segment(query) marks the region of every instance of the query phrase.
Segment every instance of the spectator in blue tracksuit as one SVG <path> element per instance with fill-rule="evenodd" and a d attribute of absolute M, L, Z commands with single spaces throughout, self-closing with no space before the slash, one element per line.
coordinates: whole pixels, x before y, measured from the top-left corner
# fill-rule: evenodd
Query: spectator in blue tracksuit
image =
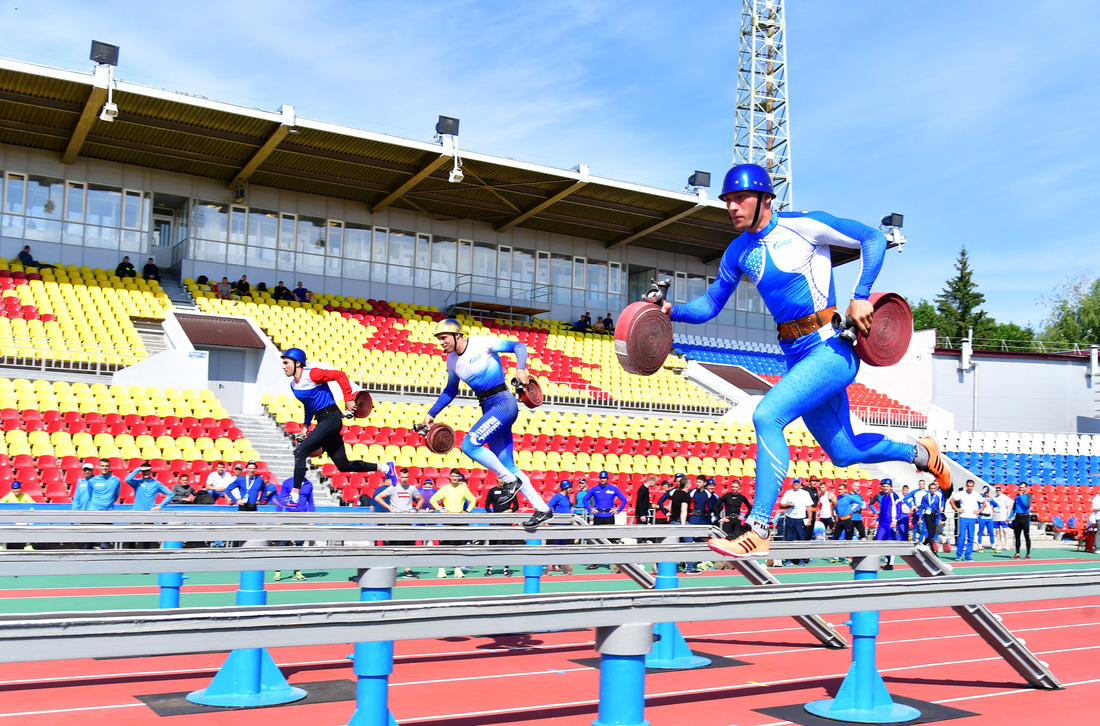
<path fill-rule="evenodd" d="M 255 461 L 249 461 L 246 465 L 245 474 L 239 477 L 226 488 L 225 492 L 231 503 L 236 504 L 241 511 L 255 511 L 258 505 L 267 504 L 276 493 L 275 485 L 266 481 L 262 476 L 257 473 L 257 465 Z"/>
<path fill-rule="evenodd" d="M 858 534 L 861 539 L 867 537 L 863 525 L 861 512 L 865 504 L 857 489 L 853 486 L 852 492 L 848 492 L 845 484 L 839 484 L 837 488 L 838 497 L 836 506 L 837 524 L 834 530 L 833 540 L 854 540 Z"/>
<path fill-rule="evenodd" d="M 892 480 L 887 478 L 880 481 L 881 493 L 875 498 L 869 508 L 878 515 L 878 524 L 875 534 L 875 541 L 902 541 L 901 523 L 905 518 L 903 511 L 903 500 L 897 493 L 893 491 Z M 894 570 L 893 556 L 887 556 L 887 563 L 883 569 Z"/>
<path fill-rule="evenodd" d="M 118 499 L 121 487 L 121 480 L 111 473 L 109 460 L 102 457 L 99 461 L 99 473 L 79 482 L 75 490 L 72 505 L 73 510 L 106 511 L 113 510 Z"/>
<path fill-rule="evenodd" d="M 159 510 L 162 505 L 171 501 L 173 494 L 172 490 L 156 479 L 153 475 L 151 466 L 148 461 L 144 461 L 141 465 L 130 473 L 125 479 L 125 483 L 131 486 L 134 490 L 134 498 L 132 509 L 139 511 Z M 156 503 L 157 493 L 167 496 L 160 503 Z"/>
<path fill-rule="evenodd" d="M 925 515 L 927 510 L 926 501 L 929 494 L 925 480 L 921 478 L 918 482 L 918 488 L 908 493 L 904 498 L 905 503 L 910 507 L 912 524 L 912 541 L 919 542 L 926 540 Z"/>
<path fill-rule="evenodd" d="M 714 506 L 717 500 L 706 488 L 706 476 L 698 475 L 695 481 L 695 488 L 689 495 L 687 523 L 708 525 L 712 523 L 711 518 Z M 699 573 L 698 562 L 687 562 L 685 569 L 687 573 Z M 682 541 L 694 542 L 696 538 L 682 538 Z"/>
<path fill-rule="evenodd" d="M 421 503 L 418 509 L 431 510 L 430 499 L 436 494 L 437 490 L 434 485 L 434 481 L 430 478 L 423 479 L 423 484 L 419 489 L 421 496 Z"/>
<path fill-rule="evenodd" d="M 571 515 L 574 506 L 572 498 L 572 484 L 570 480 L 562 480 L 559 484 L 559 492 L 555 493 L 547 503 L 553 513 Z M 569 575 L 572 571 L 572 565 L 550 565 L 549 571 Z M 558 545 L 571 544 L 573 540 L 551 540 L 547 544 Z"/>
<path fill-rule="evenodd" d="M 586 510 L 592 517 L 592 523 L 596 525 L 614 524 L 615 516 L 624 509 L 628 501 L 624 493 L 615 486 L 610 484 L 608 472 L 602 471 L 599 475 L 599 482 L 597 486 L 589 490 L 583 504 Z"/>
<path fill-rule="evenodd" d="M 283 481 L 274 497 L 277 511 L 298 512 L 314 512 L 313 485 L 308 479 L 303 480 L 296 488 L 296 478 L 292 476 Z M 300 547 L 305 544 L 305 540 L 293 541 L 279 541 L 280 546 L 295 546 Z M 307 579 L 300 569 L 295 569 L 291 578 L 292 580 L 301 581 Z M 278 581 L 283 577 L 280 569 L 273 572 L 273 580 Z"/>
<path fill-rule="evenodd" d="M 938 483 L 934 482 L 924 501 L 924 519 L 926 532 L 924 544 L 930 547 L 935 543 L 939 530 L 941 521 L 945 520 L 946 493 L 939 487 Z"/>

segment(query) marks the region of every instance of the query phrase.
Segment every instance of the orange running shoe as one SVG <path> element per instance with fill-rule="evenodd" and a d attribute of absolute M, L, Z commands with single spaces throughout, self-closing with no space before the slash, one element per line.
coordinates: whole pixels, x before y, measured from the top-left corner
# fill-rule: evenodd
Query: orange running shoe
<path fill-rule="evenodd" d="M 770 537 L 762 537 L 751 529 L 731 540 L 715 538 L 709 539 L 707 543 L 710 549 L 724 556 L 736 559 L 758 556 L 766 556 L 770 550 Z"/>
<path fill-rule="evenodd" d="M 937 444 L 932 437 L 922 437 L 917 442 L 922 445 L 928 450 L 929 456 L 929 461 L 927 469 L 935 478 L 941 489 L 948 491 L 951 486 L 951 475 L 946 460 L 941 454 Z"/>

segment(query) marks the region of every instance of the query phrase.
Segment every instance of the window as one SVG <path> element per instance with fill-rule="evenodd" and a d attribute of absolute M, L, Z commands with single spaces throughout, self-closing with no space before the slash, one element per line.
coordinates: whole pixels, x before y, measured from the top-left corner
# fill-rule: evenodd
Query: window
<path fill-rule="evenodd" d="M 609 262 L 608 294 L 613 295 L 620 295 L 622 288 L 622 271 L 621 264 L 617 262 Z"/>
<path fill-rule="evenodd" d="M 372 255 L 371 260 L 372 262 L 370 280 L 374 282 L 385 283 L 386 281 L 387 243 L 388 233 L 386 229 L 375 228 L 373 235 Z"/>
<path fill-rule="evenodd" d="M 227 234 L 228 214 L 228 206 L 211 202 L 199 202 L 195 203 L 192 227 L 194 238 L 199 239 L 225 242 Z M 195 253 L 197 258 L 209 261 L 224 261 L 224 250 L 220 260 L 213 260 L 208 257 L 198 257 L 199 252 Z M 207 249 L 204 247 L 199 247 L 195 249 Z"/>
<path fill-rule="evenodd" d="M 65 217 L 65 221 L 79 222 L 84 220 L 84 210 L 85 188 L 84 184 L 76 182 L 68 182 L 67 187 Z"/>
<path fill-rule="evenodd" d="M 143 214 L 144 200 L 143 192 L 131 190 L 124 190 L 123 195 L 122 226 L 127 229 L 143 229 L 147 227 Z"/>
<path fill-rule="evenodd" d="M 456 269 L 458 240 L 437 236 L 433 236 L 431 248 L 431 287 L 443 290 L 453 290 L 455 286 L 455 277 L 454 270 Z"/>
<path fill-rule="evenodd" d="M 278 248 L 281 250 L 294 250 L 296 247 L 296 219 L 294 215 L 286 214 L 281 214 L 279 220 Z"/>
<path fill-rule="evenodd" d="M 299 215 L 297 220 L 296 249 L 300 252 L 311 254 L 324 254 L 326 244 L 325 231 L 326 223 L 325 219 L 303 216 Z"/>
<path fill-rule="evenodd" d="M 371 227 L 351 222 L 347 222 L 345 226 L 345 259 L 368 260 L 370 255 L 370 243 Z M 354 276 L 348 270 L 349 268 L 345 265 L 345 273 L 350 277 Z M 369 279 L 364 276 L 356 279 Z"/>
<path fill-rule="evenodd" d="M 300 253 L 296 255 L 297 259 L 295 268 L 297 273 L 320 275 L 324 273 L 324 257 L 320 255 Z"/>
<path fill-rule="evenodd" d="M 549 284 L 550 277 L 549 268 L 549 252 L 537 252 L 537 260 L 535 282 L 539 284 Z"/>
<path fill-rule="evenodd" d="M 26 212 L 28 216 L 45 219 L 61 219 L 61 207 L 64 200 L 64 187 L 63 180 L 54 178 L 42 177 L 32 175 L 26 191 Z"/>
<path fill-rule="evenodd" d="M 585 276 L 586 259 L 582 257 L 574 257 L 573 272 L 573 280 L 572 285 L 574 288 L 583 289 L 585 288 Z"/>
<path fill-rule="evenodd" d="M 474 277 L 474 294 L 481 296 L 495 296 L 506 297 L 510 294 L 507 278 L 497 278 L 497 250 L 495 245 L 479 242 L 475 242 L 473 248 L 472 270 Z"/>
<path fill-rule="evenodd" d="M 569 255 L 550 253 L 550 285 L 552 289 L 552 301 L 556 304 L 573 305 L 571 292 L 573 275 L 573 258 Z"/>
<path fill-rule="evenodd" d="M 262 247 L 272 249 L 277 248 L 280 228 L 280 216 L 277 212 L 253 208 L 248 210 L 247 234 L 246 238 L 249 246 Z"/>
<path fill-rule="evenodd" d="M 275 269 L 276 265 L 276 252 L 274 249 L 266 248 L 249 247 L 247 250 L 247 262 L 249 266 L 257 267 L 267 269 Z"/>
<path fill-rule="evenodd" d="M 88 184 L 87 189 L 86 216 L 85 223 L 107 227 L 120 227 L 122 220 L 122 190 L 117 188 L 94 184 Z"/>
<path fill-rule="evenodd" d="M 394 230 L 390 230 L 388 242 L 388 263 L 392 266 L 412 267 L 414 263 L 416 237 L 413 232 Z"/>
<path fill-rule="evenodd" d="M 326 248 L 328 255 L 337 257 L 342 254 L 343 244 L 343 226 L 341 222 L 337 221 L 329 221 L 327 229 Z"/>
<path fill-rule="evenodd" d="M 704 275 L 690 274 L 686 275 L 686 299 L 689 301 L 701 296 L 705 293 L 707 286 L 707 279 Z"/>
<path fill-rule="evenodd" d="M 6 175 L 6 180 L 3 212 L 13 214 L 23 214 L 24 212 L 26 186 L 26 179 L 24 175 L 10 173 Z"/>
<path fill-rule="evenodd" d="M 687 301 L 687 273 L 679 272 L 674 273 L 673 292 L 674 301 L 678 303 L 682 303 Z"/>
<path fill-rule="evenodd" d="M 246 240 L 246 231 L 248 210 L 244 207 L 234 206 L 230 208 L 229 225 L 229 242 L 235 244 L 245 244 Z"/>
<path fill-rule="evenodd" d="M 465 240 L 459 240 L 457 248 L 457 272 L 461 274 L 469 274 L 472 269 L 472 255 L 473 245 L 471 241 Z"/>
<path fill-rule="evenodd" d="M 431 283 L 430 276 L 431 244 L 431 238 L 427 235 L 418 235 L 416 242 L 416 253 L 415 260 L 416 268 L 414 276 L 414 283 L 417 288 L 429 288 Z"/>

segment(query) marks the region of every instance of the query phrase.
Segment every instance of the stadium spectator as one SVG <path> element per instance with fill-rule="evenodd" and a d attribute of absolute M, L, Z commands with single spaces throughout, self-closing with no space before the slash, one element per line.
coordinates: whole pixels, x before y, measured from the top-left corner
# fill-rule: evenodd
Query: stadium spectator
<path fill-rule="evenodd" d="M 980 493 L 982 497 L 982 503 L 978 511 L 975 545 L 976 551 L 980 553 L 984 551 L 982 540 L 983 533 L 987 535 L 990 548 L 994 549 L 995 545 L 994 532 L 994 510 L 993 499 L 994 493 L 991 485 L 985 484 Z"/>
<path fill-rule="evenodd" d="M 134 488 L 134 498 L 132 510 L 139 511 L 159 510 L 163 504 L 170 501 L 174 496 L 173 491 L 155 478 L 149 461 L 144 461 L 139 467 L 134 469 L 125 479 L 125 483 Z M 158 494 L 164 494 L 165 498 L 158 504 L 156 500 Z"/>
<path fill-rule="evenodd" d="M 926 531 L 925 536 L 925 544 L 935 551 L 936 543 L 942 527 L 942 523 L 946 521 L 945 509 L 947 493 L 941 489 L 938 482 L 933 481 L 930 488 L 924 504 L 925 508 L 924 518 Z"/>
<path fill-rule="evenodd" d="M 678 474 L 675 480 L 675 485 L 665 492 L 658 501 L 657 505 L 664 512 L 669 524 L 680 525 L 686 524 L 688 508 L 690 504 L 690 496 L 687 491 L 687 477 Z M 665 502 L 668 502 L 668 509 L 665 508 Z"/>
<path fill-rule="evenodd" d="M 993 523 L 995 538 L 994 552 L 998 553 L 1009 550 L 1009 520 L 1011 516 L 1012 501 L 1003 491 L 1002 485 L 998 484 L 995 488 L 995 493 L 991 500 L 994 506 L 993 517 Z"/>
<path fill-rule="evenodd" d="M 746 513 L 752 509 L 752 502 L 742 494 L 740 481 L 732 481 L 729 490 L 719 498 L 713 510 L 718 518 L 719 525 L 727 535 L 740 530 L 742 515 L 742 510 Z"/>
<path fill-rule="evenodd" d="M 300 280 L 297 284 L 298 286 L 293 291 L 295 298 L 300 302 L 312 302 L 313 298 L 312 292 L 305 288 L 302 282 Z"/>
<path fill-rule="evenodd" d="M 587 511 L 586 506 L 586 501 L 589 494 L 587 478 L 581 476 L 578 480 L 574 500 L 574 511 L 579 514 L 583 514 Z"/>
<path fill-rule="evenodd" d="M 143 278 L 146 280 L 151 280 L 160 281 L 160 275 L 158 266 L 156 265 L 153 257 L 150 257 L 143 268 Z"/>
<path fill-rule="evenodd" d="M 572 512 L 574 506 L 572 496 L 572 483 L 568 480 L 562 480 L 559 484 L 559 491 L 550 498 L 548 505 L 554 513 L 567 514 Z M 572 565 L 565 564 L 561 565 L 550 565 L 549 571 L 569 575 L 572 571 Z M 553 545 L 563 545 L 570 544 L 571 540 L 552 540 L 547 543 Z"/>
<path fill-rule="evenodd" d="M 605 525 L 614 524 L 616 515 L 623 510 L 628 502 L 627 498 L 620 489 L 610 483 L 608 471 L 601 471 L 599 475 L 599 481 L 597 486 L 590 490 L 584 504 L 586 510 L 592 517 L 592 523 L 596 525 Z"/>
<path fill-rule="evenodd" d="M 296 486 L 295 477 L 290 477 L 282 482 L 274 499 L 277 511 L 302 512 L 314 512 L 313 485 L 308 479 L 304 480 Z M 300 547 L 305 544 L 305 540 L 293 541 L 285 540 L 279 542 L 279 546 L 295 546 Z M 303 581 L 307 579 L 300 569 L 294 569 L 291 579 L 297 581 Z M 282 573 L 279 569 L 273 572 L 273 581 L 281 581 Z"/>
<path fill-rule="evenodd" d="M 111 473 L 109 459 L 101 458 L 98 463 L 99 472 L 92 476 L 88 477 L 88 470 L 91 464 L 85 464 L 85 479 L 81 480 L 74 491 L 72 510 L 105 511 L 113 510 L 118 499 L 121 486 L 121 479 Z"/>
<path fill-rule="evenodd" d="M 917 542 L 922 542 L 926 536 L 924 524 L 924 515 L 926 511 L 926 500 L 928 496 L 927 485 L 924 479 L 919 479 L 917 488 L 904 496 L 905 502 L 909 508 L 913 534 L 912 541 Z"/>
<path fill-rule="evenodd" d="M 826 538 L 831 537 L 836 521 L 835 515 L 836 509 L 836 497 L 834 493 L 830 491 L 826 482 L 820 481 L 820 491 L 817 506 L 817 519 L 824 524 L 826 531 Z"/>
<path fill-rule="evenodd" d="M 820 496 L 818 487 L 820 483 L 816 476 L 810 476 L 807 481 L 803 485 L 803 490 L 807 492 L 810 496 L 812 501 L 812 506 L 809 511 L 809 516 L 807 524 L 807 537 L 812 539 L 811 533 L 817 518 L 817 510 Z"/>
<path fill-rule="evenodd" d="M 206 480 L 205 488 L 212 496 L 216 500 L 224 496 L 226 488 L 233 482 L 236 476 L 227 470 L 227 462 L 218 460 L 215 464 L 215 470 L 208 474 Z"/>
<path fill-rule="evenodd" d="M 228 278 L 223 276 L 221 281 L 211 286 L 211 291 L 220 299 L 227 300 L 231 300 L 235 299 L 233 293 L 233 286 L 228 280 Z"/>
<path fill-rule="evenodd" d="M 652 509 L 653 522 L 656 524 L 668 524 L 668 512 L 660 504 L 661 501 L 666 501 L 665 495 L 669 492 L 672 487 L 672 483 L 667 480 L 661 480 L 659 490 L 652 495 L 657 497 L 657 502 Z"/>
<path fill-rule="evenodd" d="M 1100 526 L 1100 491 L 1092 498 L 1091 505 L 1091 515 L 1094 521 Z M 1100 552 L 1100 544 L 1096 540 L 1100 540 L 1100 536 L 1094 537 L 1094 543 L 1093 552 L 1095 553 Z"/>
<path fill-rule="evenodd" d="M 1030 551 L 1031 547 L 1030 530 L 1031 503 L 1032 499 L 1027 482 L 1021 482 L 1018 486 L 1016 495 L 1013 501 L 1012 515 L 1015 549 L 1015 553 L 1012 559 L 1020 559 L 1021 534 L 1026 539 L 1026 554 L 1025 559 L 1030 559 Z M 1095 512 L 1097 503 L 1094 497 L 1093 506 Z"/>
<path fill-rule="evenodd" d="M 973 479 L 967 479 L 964 490 L 957 491 L 948 500 L 950 505 L 960 517 L 960 524 L 958 536 L 956 542 L 956 561 L 973 561 L 972 557 L 978 513 L 983 504 L 984 500 L 980 494 L 974 491 L 975 483 Z"/>
<path fill-rule="evenodd" d="M 837 486 L 837 502 L 836 507 L 837 521 L 833 536 L 834 540 L 845 540 L 864 539 L 866 535 L 862 520 L 861 510 L 866 505 L 854 484 L 851 492 L 848 491 L 846 484 L 840 482 Z"/>
<path fill-rule="evenodd" d="M 575 332 L 585 333 L 590 331 L 592 327 L 591 318 L 591 314 L 587 311 L 573 326 Z"/>
<path fill-rule="evenodd" d="M 898 493 L 893 491 L 892 479 L 885 478 L 880 481 L 880 492 L 872 501 L 869 508 L 877 514 L 877 524 L 875 535 L 875 541 L 902 541 L 902 534 L 900 526 L 904 517 L 902 509 L 903 503 L 902 497 Z M 884 569 L 894 570 L 893 556 L 889 555 Z"/>
<path fill-rule="evenodd" d="M 247 296 L 251 296 L 251 286 L 247 279 L 246 275 L 242 274 L 239 280 L 232 285 L 237 294 L 243 297 Z"/>
<path fill-rule="evenodd" d="M 603 323 L 602 319 L 597 318 L 592 327 L 592 331 L 598 334 L 602 334 L 606 332 Z"/>
<path fill-rule="evenodd" d="M 397 473 L 397 482 L 388 485 L 376 492 L 375 501 L 386 511 L 394 513 L 414 513 L 423 503 L 423 498 L 419 489 L 410 483 L 410 474 L 408 468 L 401 468 Z M 402 576 L 409 578 L 419 578 L 418 574 L 409 567 L 405 567 Z M 393 546 L 412 546 L 415 541 L 395 541 L 386 543 Z"/>
<path fill-rule="evenodd" d="M 135 278 L 137 274 L 136 269 L 130 261 L 129 256 L 124 256 L 122 260 L 116 268 L 115 273 L 120 279 Z"/>
<path fill-rule="evenodd" d="M 652 523 L 652 501 L 650 492 L 652 487 L 656 486 L 657 480 L 656 475 L 649 475 L 645 481 L 637 488 L 635 502 L 635 521 L 639 524 L 647 524 Z"/>
<path fill-rule="evenodd" d="M 289 301 L 293 301 L 296 299 L 293 292 L 285 286 L 283 281 L 281 279 L 276 286 L 271 290 L 271 294 L 274 300 L 278 301 L 282 300 Z"/>
<path fill-rule="evenodd" d="M 698 475 L 695 481 L 695 489 L 690 493 L 687 517 L 687 524 L 704 525 L 710 525 L 713 508 L 712 495 L 706 491 L 706 476 Z M 694 574 L 701 572 L 697 562 L 688 562 L 685 569 L 687 573 Z M 696 538 L 682 538 L 681 541 L 694 542 Z"/>
<path fill-rule="evenodd" d="M 793 478 L 792 483 L 792 488 L 783 494 L 779 503 L 779 508 L 784 514 L 782 522 L 783 540 L 788 541 L 802 541 L 810 539 L 807 529 L 807 524 L 813 504 L 810 494 L 803 489 L 800 478 Z M 789 560 L 785 564 L 803 565 L 811 563 L 809 559 Z"/>
<path fill-rule="evenodd" d="M 0 499 L 0 504 L 32 504 L 35 500 L 28 494 L 22 491 L 22 483 L 18 480 L 14 480 L 11 485 L 11 490 Z M 17 549 L 32 550 L 35 548 L 29 543 L 21 543 L 12 542 L 10 543 L 0 543 L 0 549 Z"/>
<path fill-rule="evenodd" d="M 422 509 L 427 510 L 431 509 L 430 501 L 437 491 L 432 478 L 425 478 L 419 488 L 421 496 L 422 502 L 419 508 Z"/>
<path fill-rule="evenodd" d="M 266 481 L 263 476 L 257 473 L 257 462 L 249 461 L 246 466 L 244 475 L 238 477 L 226 488 L 225 493 L 230 502 L 238 506 L 239 511 L 256 511 L 258 506 L 267 504 L 276 493 L 275 485 Z"/>
<path fill-rule="evenodd" d="M 615 328 L 613 319 L 610 312 L 608 312 L 602 322 L 606 333 L 613 333 Z"/>
<path fill-rule="evenodd" d="M 198 492 L 190 482 L 190 477 L 188 473 L 184 472 L 180 472 L 177 476 L 177 480 L 172 489 L 172 497 L 168 504 L 195 504 Z"/>
<path fill-rule="evenodd" d="M 31 254 L 29 245 L 26 245 L 18 255 L 18 259 L 25 269 L 32 267 L 40 269 L 52 269 L 55 267 L 53 264 L 35 261 Z"/>
<path fill-rule="evenodd" d="M 461 513 L 477 506 L 477 501 L 467 486 L 465 476 L 457 469 L 451 469 L 449 481 L 432 496 L 430 501 L 431 507 L 438 512 Z M 465 576 L 460 567 L 455 567 L 453 577 L 460 578 Z M 446 578 L 446 568 L 440 567 L 437 577 Z M 441 543 L 447 545 L 460 545 L 462 542 L 452 541 Z"/>

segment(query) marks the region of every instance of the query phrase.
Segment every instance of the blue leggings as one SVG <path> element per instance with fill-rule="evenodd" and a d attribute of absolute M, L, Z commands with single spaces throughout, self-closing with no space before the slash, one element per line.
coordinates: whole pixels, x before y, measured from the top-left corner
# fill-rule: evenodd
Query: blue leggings
<path fill-rule="evenodd" d="M 843 467 L 859 463 L 898 461 L 912 462 L 915 454 L 913 444 L 894 441 L 880 434 L 870 433 L 854 434 L 846 389 L 855 378 L 860 363 L 850 344 L 835 337 L 799 356 L 788 354 L 788 372 L 763 398 L 755 410 L 753 420 L 757 436 L 756 491 L 754 505 L 749 517 L 763 524 L 769 521 L 790 463 L 788 446 L 783 433 L 785 427 L 800 417 L 836 466 Z"/>
<path fill-rule="evenodd" d="M 506 478 L 510 475 L 520 477 L 522 473 L 514 461 L 514 448 L 512 427 L 518 417 L 518 408 L 515 397 L 506 390 L 487 398 L 482 405 L 483 415 L 472 427 L 461 443 L 461 449 L 467 456 L 496 474 L 501 478 Z"/>

